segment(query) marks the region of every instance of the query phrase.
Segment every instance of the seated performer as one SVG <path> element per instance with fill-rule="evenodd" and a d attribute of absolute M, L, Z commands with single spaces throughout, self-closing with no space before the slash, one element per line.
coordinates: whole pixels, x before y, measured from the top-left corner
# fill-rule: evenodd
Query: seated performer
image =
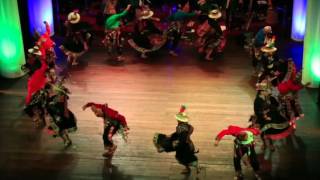
<path fill-rule="evenodd" d="M 104 157 L 108 158 L 112 158 L 113 155 L 116 150 L 117 146 L 113 142 L 112 138 L 115 133 L 121 133 L 122 136 L 125 141 L 127 140 L 127 136 L 128 132 L 129 129 L 127 125 L 126 119 L 125 117 L 109 107 L 108 108 L 108 104 L 98 104 L 90 102 L 83 106 L 83 110 L 84 110 L 89 107 L 91 107 L 91 109 L 97 117 L 99 117 L 103 118 L 104 122 L 104 128 L 103 139 L 105 152 L 103 154 Z"/>
<path fill-rule="evenodd" d="M 266 26 L 264 27 L 258 31 L 254 39 L 254 47 L 258 50 L 265 45 L 267 36 L 268 36 L 268 34 L 272 33 L 272 29 L 271 26 Z"/>
<path fill-rule="evenodd" d="M 191 172 L 190 166 L 196 167 L 197 173 L 201 172 L 200 171 L 200 168 L 198 164 L 198 158 L 194 155 L 199 151 L 196 151 L 193 143 L 191 139 L 191 136 L 193 132 L 193 126 L 188 123 L 189 119 L 189 118 L 184 111 L 185 111 L 186 107 L 182 105 L 180 111 L 175 117 L 178 123 L 177 127 L 176 128 L 176 132 L 175 132 L 169 136 L 167 136 L 163 134 L 156 133 L 153 140 L 158 152 L 169 152 L 176 151 L 176 155 L 175 156 L 179 163 L 185 166 L 187 168 L 181 173 L 187 174 Z"/>
<path fill-rule="evenodd" d="M 258 76 L 259 76 L 263 73 L 265 74 L 273 77 L 277 75 L 276 72 L 277 68 L 276 66 L 279 60 L 277 54 L 276 55 L 277 48 L 273 47 L 269 47 L 271 48 L 261 48 L 261 51 L 264 53 L 261 58 L 261 62 L 263 66 L 263 68 L 262 72 L 259 72 Z"/>
<path fill-rule="evenodd" d="M 236 126 L 232 126 L 232 125 L 227 128 L 223 130 L 216 136 L 215 141 L 215 146 L 218 146 L 219 141 L 226 135 L 231 135 L 235 137 L 234 144 L 234 155 L 233 159 L 235 171 L 236 171 L 236 175 L 235 179 L 242 179 L 243 177 L 242 171 L 241 168 L 241 159 L 246 153 L 250 160 L 250 163 L 255 172 L 255 176 L 257 179 L 261 179 L 258 173 L 260 169 L 258 160 L 256 156 L 255 148 L 254 143 L 254 136 L 259 134 L 260 133 L 258 129 L 252 128 L 243 128 Z"/>
<path fill-rule="evenodd" d="M 253 57 L 253 61 L 254 73 L 259 76 L 264 71 L 268 71 L 268 70 L 273 68 L 273 64 L 277 59 L 275 53 L 278 50 L 275 46 L 275 37 L 272 32 L 272 30 L 270 26 L 265 26 L 263 29 L 259 30 L 254 39 Z M 269 59 L 271 61 L 266 61 Z M 270 67 L 272 68 L 268 68 L 268 66 Z"/>

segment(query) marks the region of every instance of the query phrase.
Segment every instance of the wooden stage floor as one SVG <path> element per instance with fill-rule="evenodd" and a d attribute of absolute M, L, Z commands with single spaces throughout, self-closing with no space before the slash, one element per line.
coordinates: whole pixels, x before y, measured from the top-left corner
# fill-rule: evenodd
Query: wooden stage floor
<path fill-rule="evenodd" d="M 31 119 L 22 113 L 23 104 L 26 93 L 26 77 L 15 80 L 9 80 L 1 79 L 0 130 L 0 179 L 73 179 L 77 180 L 106 179 L 144 180 L 181 179 L 233 179 L 234 174 L 232 157 L 233 149 L 233 137 L 226 137 L 217 148 L 213 146 L 214 138 L 219 131 L 229 125 L 247 126 L 249 117 L 253 112 L 253 101 L 255 96 L 254 81 L 251 76 L 252 70 L 249 56 L 241 47 L 230 41 L 223 57 L 213 62 L 199 61 L 197 54 L 188 46 L 182 49 L 180 57 L 171 57 L 164 51 L 154 55 L 146 60 L 140 60 L 131 50 L 126 53 L 127 61 L 121 65 L 106 62 L 107 54 L 100 48 L 91 51 L 82 58 L 84 63 L 71 71 L 71 77 L 65 84 L 72 92 L 69 104 L 71 110 L 77 115 L 79 131 L 71 135 L 73 146 L 65 151 L 60 139 L 51 138 L 44 130 L 34 128 Z M 262 161 L 263 179 L 320 179 L 320 174 L 318 164 L 320 157 L 320 114 L 316 102 L 316 92 L 312 90 L 302 90 L 301 95 L 302 105 L 306 115 L 304 119 L 299 121 L 297 130 L 298 142 L 298 147 L 294 147 L 290 142 L 278 149 L 272 156 L 271 161 Z M 180 174 L 183 167 L 178 164 L 174 157 L 174 153 L 157 153 L 152 141 L 154 132 L 171 133 L 175 130 L 176 122 L 174 116 L 178 111 L 181 104 L 188 105 L 187 113 L 191 118 L 190 122 L 195 128 L 192 138 L 195 144 L 201 150 L 198 155 L 202 170 L 198 177 L 193 174 L 188 177 Z M 90 101 L 102 103 L 106 102 L 126 116 L 131 129 L 127 145 L 119 137 L 115 137 L 118 149 L 114 157 L 112 167 L 101 155 L 103 151 L 102 136 L 102 121 L 94 116 L 90 110 L 82 111 L 81 106 Z M 243 166 L 246 179 L 253 179 L 253 174 L 251 168 Z"/>

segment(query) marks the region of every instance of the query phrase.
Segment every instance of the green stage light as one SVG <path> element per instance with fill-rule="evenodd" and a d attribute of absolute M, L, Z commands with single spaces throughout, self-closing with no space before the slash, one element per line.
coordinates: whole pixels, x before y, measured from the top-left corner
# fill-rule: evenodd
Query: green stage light
<path fill-rule="evenodd" d="M 21 65 L 25 64 L 25 59 L 22 35 L 19 16 L 17 0 L 0 0 L 0 72 L 2 76 L 9 78 L 14 78 L 22 76 L 23 72 L 21 70 Z"/>
<path fill-rule="evenodd" d="M 302 77 L 303 83 L 311 82 L 311 87 L 318 87 L 318 85 L 320 81 L 320 43 L 319 45 L 320 39 L 320 13 L 319 9 L 320 5 L 320 1 L 318 0 L 308 0 L 307 7 L 306 34 L 305 32 L 304 44 L 303 67 L 303 72 Z"/>

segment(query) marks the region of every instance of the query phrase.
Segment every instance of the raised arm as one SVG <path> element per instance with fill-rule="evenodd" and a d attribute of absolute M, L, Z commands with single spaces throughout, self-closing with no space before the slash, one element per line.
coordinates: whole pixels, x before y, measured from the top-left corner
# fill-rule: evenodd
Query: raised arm
<path fill-rule="evenodd" d="M 46 34 L 50 36 L 51 32 L 50 26 L 47 21 L 42 22 L 45 24 L 46 30 Z"/>

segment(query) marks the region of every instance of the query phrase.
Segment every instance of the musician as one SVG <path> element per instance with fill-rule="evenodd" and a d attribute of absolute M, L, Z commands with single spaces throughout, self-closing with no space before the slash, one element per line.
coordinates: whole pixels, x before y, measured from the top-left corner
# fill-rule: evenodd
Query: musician
<path fill-rule="evenodd" d="M 263 27 L 263 28 L 259 30 L 254 39 L 254 47 L 258 49 L 264 46 L 266 42 L 266 38 L 268 37 L 268 34 L 272 33 L 272 29 L 271 26 L 267 26 Z"/>

